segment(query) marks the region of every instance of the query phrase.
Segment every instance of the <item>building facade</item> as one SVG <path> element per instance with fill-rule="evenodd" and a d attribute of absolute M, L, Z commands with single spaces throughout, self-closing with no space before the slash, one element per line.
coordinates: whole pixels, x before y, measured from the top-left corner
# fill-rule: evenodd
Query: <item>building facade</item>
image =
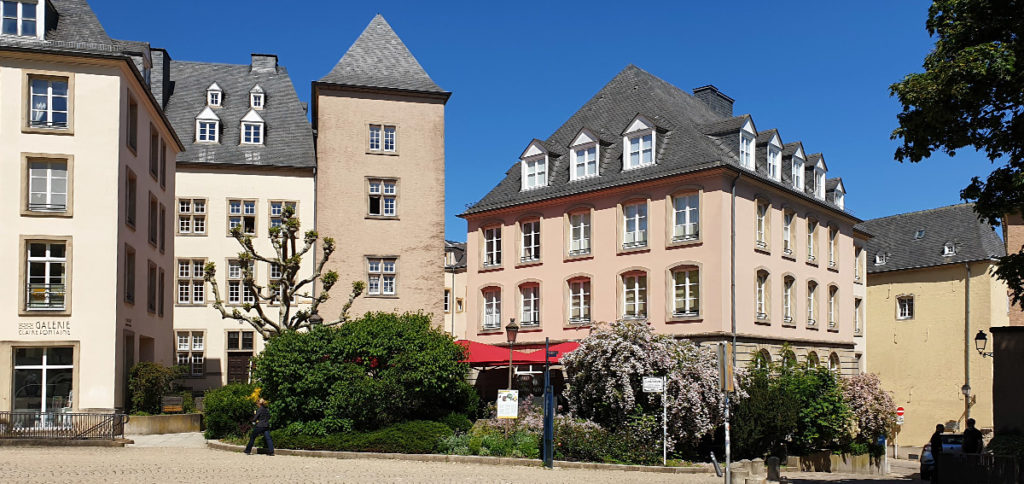
<path fill-rule="evenodd" d="M 467 325 L 466 300 L 468 296 L 466 268 L 466 243 L 446 241 L 445 246 L 444 302 L 443 307 L 444 321 L 441 327 L 456 339 L 465 339 L 467 335 Z"/>
<path fill-rule="evenodd" d="M 439 256 L 444 250 L 444 108 L 450 95 L 434 83 L 387 23 L 380 15 L 376 16 L 331 71 L 312 86 L 313 122 L 317 134 L 316 227 L 321 236 L 333 237 L 344 250 L 337 251 L 326 266 L 340 275 L 330 300 L 319 308 L 326 321 L 338 317 L 350 289 L 349 281 L 365 281 L 367 290 L 354 303 L 349 314 L 358 315 L 368 311 L 425 311 L 440 326 L 443 319 L 442 295 L 444 267 Z"/>
<path fill-rule="evenodd" d="M 957 205 L 869 220 L 857 226 L 873 236 L 866 246 L 868 261 L 868 314 L 867 339 L 871 354 L 866 370 L 879 375 L 884 389 L 893 393 L 896 404 L 905 408 L 905 422 L 899 429 L 900 446 L 920 447 L 926 444 L 937 423 L 962 432 L 966 418 L 976 418 L 978 428 L 992 428 L 993 376 L 992 359 L 983 357 L 976 351 L 974 339 L 978 331 L 1006 325 L 1008 308 L 1006 285 L 993 276 L 997 258 L 1005 253 L 1003 243 L 992 227 L 978 221 L 971 204 Z"/>
<path fill-rule="evenodd" d="M 628 66 L 546 140 L 532 140 L 495 189 L 460 216 L 467 220 L 467 339 L 502 345 L 506 323 L 514 318 L 520 326 L 519 342 L 530 344 L 582 339 L 596 323 L 627 319 L 644 320 L 660 333 L 709 342 L 730 340 L 734 318 L 738 344 L 737 357 L 741 366 L 755 359 L 791 359 L 826 364 L 849 375 L 862 369 L 856 347 L 862 333 L 864 302 L 863 234 L 853 228 L 859 220 L 845 211 L 845 188 L 839 178 L 828 178 L 823 155 L 806 153 L 801 142 L 784 143 L 778 130 L 757 130 L 750 115 L 733 116 L 733 100 L 709 85 L 691 95 L 634 66 Z"/>
<path fill-rule="evenodd" d="M 169 217 L 175 204 L 175 155 L 184 148 L 148 88 L 152 64 L 148 45 L 110 39 L 84 0 L 2 1 L 3 32 L 0 36 L 0 128 L 0 196 L 6 208 L 1 211 L 0 266 L 4 271 L 0 304 L 8 322 L 0 328 L 0 410 L 31 412 L 109 412 L 125 408 L 127 372 L 139 360 L 171 364 L 173 311 L 171 307 L 174 243 Z"/>

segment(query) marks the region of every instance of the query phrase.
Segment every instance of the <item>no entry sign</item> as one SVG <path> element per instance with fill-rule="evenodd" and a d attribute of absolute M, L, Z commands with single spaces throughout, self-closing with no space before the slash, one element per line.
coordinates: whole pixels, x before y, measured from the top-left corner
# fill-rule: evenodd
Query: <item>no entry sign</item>
<path fill-rule="evenodd" d="M 905 411 L 904 407 L 898 407 L 896 410 L 896 415 L 900 417 L 904 416 L 905 412 Z"/>

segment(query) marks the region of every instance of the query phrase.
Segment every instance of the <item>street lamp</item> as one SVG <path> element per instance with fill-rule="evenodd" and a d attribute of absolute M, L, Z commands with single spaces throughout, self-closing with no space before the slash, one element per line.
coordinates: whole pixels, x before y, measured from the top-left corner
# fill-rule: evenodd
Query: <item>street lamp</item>
<path fill-rule="evenodd" d="M 509 363 L 508 390 L 512 390 L 513 360 L 513 347 L 520 327 L 515 323 L 515 318 L 513 317 L 505 328 L 506 332 L 507 340 L 509 344 Z"/>
<path fill-rule="evenodd" d="M 984 351 L 987 345 L 987 334 L 982 330 L 980 330 L 974 339 L 976 348 L 979 354 L 984 357 L 992 357 L 994 352 L 986 352 Z"/>
<path fill-rule="evenodd" d="M 317 313 L 315 313 L 309 317 L 308 320 L 312 326 L 320 326 L 323 322 L 323 318 Z"/>

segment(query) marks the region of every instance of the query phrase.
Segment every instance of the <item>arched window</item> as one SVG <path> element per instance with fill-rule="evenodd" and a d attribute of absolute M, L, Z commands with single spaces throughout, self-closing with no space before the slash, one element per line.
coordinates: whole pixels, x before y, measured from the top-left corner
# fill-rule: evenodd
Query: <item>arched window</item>
<path fill-rule="evenodd" d="M 782 357 L 782 362 L 785 367 L 795 367 L 797 363 L 796 354 L 791 350 L 788 349 L 783 352 Z"/>
<path fill-rule="evenodd" d="M 783 323 L 789 323 L 793 322 L 793 315 L 795 304 L 794 296 L 795 297 L 794 289 L 795 283 L 795 278 L 791 276 L 786 276 L 784 279 L 783 296 Z"/>
<path fill-rule="evenodd" d="M 767 321 L 769 318 L 769 273 L 765 270 L 758 270 L 756 276 L 755 318 L 760 321 Z"/>
<path fill-rule="evenodd" d="M 568 281 L 569 299 L 569 322 L 572 324 L 586 324 L 590 322 L 591 318 L 590 312 L 591 304 L 591 282 L 589 277 L 578 277 Z"/>
<path fill-rule="evenodd" d="M 534 327 L 540 325 L 540 297 L 539 284 L 535 283 L 527 283 L 519 286 L 521 306 L 520 317 L 520 326 L 525 327 Z"/>
<path fill-rule="evenodd" d="M 699 314 L 699 304 L 700 290 L 699 271 L 698 267 L 692 266 L 680 266 L 672 270 L 672 299 L 673 303 L 672 310 L 672 315 L 677 317 L 690 316 L 695 316 Z"/>
<path fill-rule="evenodd" d="M 482 289 L 483 310 L 482 315 L 483 329 L 494 330 L 500 329 L 501 307 L 501 288 L 492 286 Z"/>
<path fill-rule="evenodd" d="M 760 369 L 765 369 L 769 368 L 772 360 L 769 351 L 766 349 L 762 349 L 755 354 L 753 359 L 754 367 Z"/>
<path fill-rule="evenodd" d="M 838 318 L 839 314 L 838 307 L 838 287 L 831 285 L 828 290 L 828 320 L 829 328 L 836 328 L 838 325 Z"/>
<path fill-rule="evenodd" d="M 817 367 L 820 363 L 818 355 L 813 350 L 807 354 L 806 359 L 808 367 Z"/>
<path fill-rule="evenodd" d="M 829 361 L 829 370 L 836 372 L 840 372 L 841 368 L 839 356 L 834 352 L 830 354 Z"/>
<path fill-rule="evenodd" d="M 816 295 L 817 283 L 813 281 L 809 281 L 807 285 L 807 326 L 812 327 L 816 325 L 816 307 L 815 303 Z"/>
<path fill-rule="evenodd" d="M 623 310 L 622 315 L 624 319 L 642 319 L 647 317 L 647 299 L 646 295 L 647 283 L 647 276 L 646 272 L 638 271 L 632 271 L 621 275 L 622 293 L 623 300 L 622 305 Z"/>

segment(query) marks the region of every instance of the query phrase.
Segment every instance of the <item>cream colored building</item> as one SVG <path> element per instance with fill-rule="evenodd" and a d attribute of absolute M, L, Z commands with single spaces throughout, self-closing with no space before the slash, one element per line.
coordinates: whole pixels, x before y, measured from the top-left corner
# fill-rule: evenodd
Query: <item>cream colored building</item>
<path fill-rule="evenodd" d="M 468 296 L 466 266 L 466 243 L 446 241 L 445 246 L 444 302 L 443 306 L 444 318 L 442 325 L 443 329 L 457 339 L 467 339 L 467 322 L 466 301 Z"/>
<path fill-rule="evenodd" d="M 0 410 L 31 412 L 109 412 L 125 408 L 127 370 L 139 360 L 171 364 L 173 311 L 171 307 L 174 243 L 170 222 L 175 201 L 175 156 L 183 148 L 147 86 L 152 63 L 148 45 L 114 40 L 108 37 L 85 1 L 77 0 L 2 1 L 4 33 L 0 35 L 0 201 L 5 209 L 0 210 L 0 268 L 6 276 L 0 280 L 0 307 L 6 323 L 0 326 Z M 8 30 L 9 18 L 15 19 L 16 33 Z M 36 423 L 45 425 L 49 417 L 38 417 Z"/>
<path fill-rule="evenodd" d="M 366 291 L 353 305 L 349 315 L 356 316 L 368 311 L 425 311 L 440 326 L 443 320 L 444 232 L 444 109 L 450 95 L 434 83 L 387 23 L 380 15 L 376 16 L 332 70 L 313 85 L 313 118 L 318 155 L 316 225 L 320 235 L 334 237 L 340 248 L 327 266 L 341 276 L 328 302 L 319 308 L 326 321 L 338 317 L 352 281 L 366 281 Z"/>
<path fill-rule="evenodd" d="M 905 408 L 905 423 L 900 427 L 899 442 L 901 447 L 921 447 L 927 442 L 937 423 L 962 432 L 967 417 L 975 418 L 980 429 L 992 428 L 992 359 L 981 356 L 975 349 L 974 338 L 978 331 L 1008 324 L 1007 288 L 994 274 L 995 258 L 1005 254 L 1004 244 L 990 226 L 978 221 L 971 204 L 962 204 L 866 221 L 857 227 L 873 235 L 866 248 L 868 259 L 868 291 L 867 342 L 870 355 L 866 370 L 879 376 L 885 389 L 893 393 L 896 404 Z M 965 403 L 964 385 L 970 389 Z"/>

